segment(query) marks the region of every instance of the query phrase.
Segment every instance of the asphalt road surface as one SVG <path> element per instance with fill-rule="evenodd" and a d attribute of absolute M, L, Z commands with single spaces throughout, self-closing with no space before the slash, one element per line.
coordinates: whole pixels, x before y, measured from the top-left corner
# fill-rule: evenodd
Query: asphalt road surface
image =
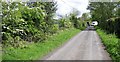
<path fill-rule="evenodd" d="M 97 31 L 91 30 L 85 30 L 81 32 L 68 41 L 67 43 L 55 51 L 51 54 L 49 54 L 43 59 L 46 60 L 111 60 L 111 57 L 110 59 L 108 52 L 107 54 L 106 50 L 104 50 L 105 48 L 101 42 L 101 41 L 97 33 L 95 32 Z"/>

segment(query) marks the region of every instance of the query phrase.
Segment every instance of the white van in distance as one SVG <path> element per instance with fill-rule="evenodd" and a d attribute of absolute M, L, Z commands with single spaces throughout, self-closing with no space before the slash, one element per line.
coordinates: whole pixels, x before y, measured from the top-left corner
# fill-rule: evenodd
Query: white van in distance
<path fill-rule="evenodd" d="M 97 21 L 93 21 L 91 25 L 91 26 L 95 26 L 99 24 L 98 23 Z"/>

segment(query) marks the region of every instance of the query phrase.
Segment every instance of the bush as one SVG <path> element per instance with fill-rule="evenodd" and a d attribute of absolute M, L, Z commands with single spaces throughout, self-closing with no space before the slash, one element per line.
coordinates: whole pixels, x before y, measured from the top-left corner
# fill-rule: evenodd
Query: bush
<path fill-rule="evenodd" d="M 114 29 L 117 36 L 120 38 L 120 18 L 116 18 L 115 20 L 115 24 L 113 25 L 115 25 L 115 29 Z"/>
<path fill-rule="evenodd" d="M 42 7 L 36 7 L 38 6 L 30 8 L 29 6 L 24 6 L 24 3 L 20 4 L 22 3 L 17 3 L 14 2 L 9 4 L 5 3 L 2 4 L 4 8 L 3 10 L 3 14 L 2 17 L 3 15 L 2 30 L 3 28 L 2 32 L 3 36 L 2 35 L 3 40 L 2 38 L 3 41 L 1 42 L 5 45 L 4 46 L 12 45 L 10 46 L 16 47 L 20 47 L 24 44 L 23 43 L 27 41 L 32 42 L 37 42 L 41 41 L 40 42 L 46 39 L 47 38 L 46 34 L 47 28 L 46 30 L 47 25 L 45 21 L 44 23 L 44 17 L 45 19 L 46 15 L 45 9 L 42 9 Z M 44 4 L 38 3 L 37 2 L 34 4 L 38 5 L 36 4 L 40 4 L 40 6 L 43 5 L 44 7 Z M 6 8 L 10 7 L 9 8 L 9 9 Z M 17 4 L 17 6 L 15 5 Z"/>
<path fill-rule="evenodd" d="M 114 61 L 115 60 L 120 60 L 120 39 L 119 39 L 113 34 L 108 34 L 103 31 L 99 29 L 97 29 L 97 31 L 101 38 L 104 45 L 105 45 L 108 52 Z"/>

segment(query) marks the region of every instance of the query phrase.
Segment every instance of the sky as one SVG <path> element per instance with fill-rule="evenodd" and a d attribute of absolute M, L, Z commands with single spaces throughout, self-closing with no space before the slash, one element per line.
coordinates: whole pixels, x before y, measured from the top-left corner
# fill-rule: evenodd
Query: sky
<path fill-rule="evenodd" d="M 58 4 L 56 14 L 59 15 L 65 16 L 67 14 L 71 13 L 73 10 L 74 9 L 79 11 L 79 13 L 78 17 L 81 17 L 83 13 L 89 12 L 90 11 L 86 9 L 88 5 L 89 1 L 87 0 L 54 0 L 57 1 L 57 6 Z"/>

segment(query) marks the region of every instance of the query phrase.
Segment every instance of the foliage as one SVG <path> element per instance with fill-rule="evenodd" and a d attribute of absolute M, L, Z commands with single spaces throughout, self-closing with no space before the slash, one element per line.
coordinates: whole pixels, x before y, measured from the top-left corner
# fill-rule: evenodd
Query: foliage
<path fill-rule="evenodd" d="M 88 9 L 90 9 L 92 18 L 92 21 L 98 21 L 99 23 L 99 24 L 97 28 L 101 28 L 96 31 L 99 33 L 99 34 L 103 42 L 106 47 L 107 51 L 109 52 L 111 57 L 112 57 L 113 60 L 120 60 L 120 55 L 119 51 L 120 53 L 120 48 L 119 48 L 120 46 L 119 41 L 120 35 L 119 31 L 120 33 L 120 27 L 119 23 L 120 23 L 119 13 L 118 13 L 120 8 L 119 7 L 120 3 L 118 2 L 97 2 L 93 3 L 93 2 L 89 5 Z M 118 39 L 116 36 L 116 35 L 119 37 Z"/>
<path fill-rule="evenodd" d="M 119 26 L 120 27 L 118 23 L 119 23 L 120 18 L 119 17 L 119 13 L 118 13 L 120 8 L 119 7 L 120 3 L 118 2 L 97 2 L 95 3 L 91 3 L 88 8 L 89 9 L 91 10 L 92 20 L 93 21 L 98 21 L 99 23 L 99 25 L 98 26 L 104 30 L 106 30 L 107 33 L 114 33 L 119 36 L 120 35 L 119 31 L 120 32 Z"/>
<path fill-rule="evenodd" d="M 112 57 L 113 60 L 120 60 L 120 39 L 119 39 L 113 34 L 109 34 L 105 33 L 105 31 L 98 29 L 97 31 L 101 38 L 103 42 L 106 47 L 107 51 L 109 52 L 111 57 Z"/>
<path fill-rule="evenodd" d="M 28 47 L 24 49 L 18 48 L 16 49 L 12 47 L 4 48 L 2 49 L 6 52 L 2 52 L 4 53 L 1 55 L 3 55 L 2 59 L 7 61 L 8 60 L 24 60 L 22 61 L 27 60 L 37 60 L 41 59 L 44 55 L 48 54 L 48 53 L 62 44 L 68 40 L 73 36 L 79 32 L 80 32 L 80 30 L 72 28 L 68 29 L 70 30 L 65 30 L 60 32 L 53 36 L 48 38 L 48 39 L 43 42 L 45 43 L 33 43 L 29 45 L 28 46 Z"/>
<path fill-rule="evenodd" d="M 65 28 L 63 27 L 68 28 L 72 27 L 72 24 L 70 20 L 68 19 L 67 19 L 64 18 L 60 19 L 58 23 L 59 23 L 59 25 L 60 29 Z"/>
<path fill-rule="evenodd" d="M 35 59 L 42 56 L 43 55 L 47 53 L 57 46 L 58 46 L 71 37 L 76 33 L 80 31 L 76 29 L 69 29 L 72 28 L 81 28 L 81 22 L 74 14 L 64 18 L 58 20 L 54 20 L 53 17 L 55 15 L 56 9 L 56 3 L 52 2 L 12 2 L 6 3 L 8 2 L 2 2 L 2 35 L 3 53 L 3 59 L 10 60 L 16 59 L 18 60 L 23 59 L 21 60 L 30 59 Z M 65 29 L 68 29 L 66 32 Z M 57 34 L 59 35 L 54 35 Z M 60 32 L 61 31 L 63 32 Z M 50 38 L 51 37 L 53 38 Z"/>
<path fill-rule="evenodd" d="M 3 22 L 2 23 L 2 42 L 4 46 L 4 47 L 9 46 L 17 48 L 22 48 L 26 47 L 26 44 L 29 44 L 31 42 L 43 42 L 43 40 L 45 40 L 50 36 L 56 33 L 60 30 L 68 29 L 73 27 L 77 28 L 81 28 L 79 27 L 81 22 L 79 20 L 76 16 L 76 15 L 72 14 L 74 15 L 69 15 L 69 17 L 63 18 L 58 20 L 54 20 L 53 17 L 55 15 L 56 9 L 56 3 L 52 2 L 12 2 L 6 3 L 8 2 L 2 2 L 2 10 L 3 8 L 2 14 L 3 12 L 2 18 Z"/>
<path fill-rule="evenodd" d="M 18 43 L 21 42 L 27 41 L 32 42 L 39 42 L 45 40 L 47 37 L 46 31 L 50 31 L 47 29 L 52 26 L 49 26 L 48 22 L 45 21 L 45 18 L 48 17 L 52 18 L 53 15 L 52 16 L 48 16 L 47 12 L 46 11 L 50 10 L 52 11 L 54 10 L 55 12 L 55 9 L 50 9 L 50 8 L 47 10 L 44 8 L 48 5 L 48 6 L 51 5 L 51 7 L 55 5 L 51 3 L 48 3 L 50 4 L 42 3 L 44 4 L 36 2 L 32 3 L 23 3 L 11 2 L 9 3 L 3 2 L 2 6 L 3 10 L 3 14 L 2 17 L 3 15 L 2 30 L 3 28 L 2 32 L 3 36 L 2 35 L 3 40 L 3 44 L 5 44 L 6 46 L 10 45 L 14 47 L 17 47 L 12 45 L 14 45 L 14 44 L 18 46 L 20 46 L 15 42 L 16 38 L 19 38 L 20 42 L 19 40 Z M 51 24 L 53 26 L 52 29 L 53 29 L 52 32 L 58 31 L 57 30 L 56 26 L 55 26 Z M 53 14 L 53 12 L 52 13 L 50 12 L 49 14 Z M 53 21 L 51 20 L 53 19 L 49 20 L 49 21 Z M 6 45 L 7 43 L 8 45 Z M 26 6 L 27 5 L 29 6 Z"/>
<path fill-rule="evenodd" d="M 80 27 L 79 25 L 80 25 L 79 21 L 81 20 L 78 20 L 77 15 L 73 13 L 71 13 L 70 16 L 70 20 L 72 23 L 73 27 L 77 28 L 81 28 Z"/>

